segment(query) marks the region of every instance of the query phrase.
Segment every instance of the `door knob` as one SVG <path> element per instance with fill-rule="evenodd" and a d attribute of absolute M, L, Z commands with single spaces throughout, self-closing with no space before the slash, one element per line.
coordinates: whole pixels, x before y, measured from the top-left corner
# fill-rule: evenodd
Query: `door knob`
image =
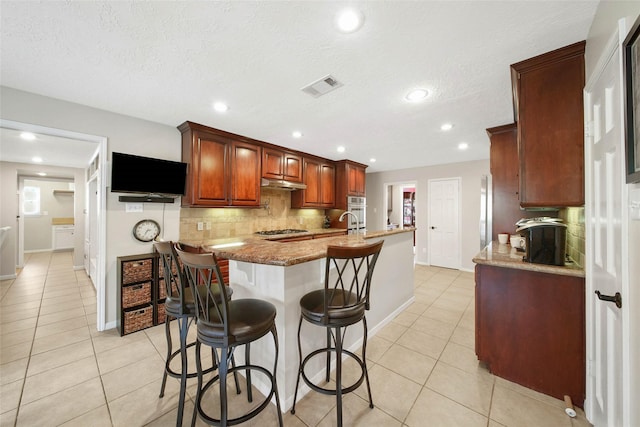
<path fill-rule="evenodd" d="M 436 229 L 436 227 L 434 226 L 429 227 L 432 229 Z"/>
<path fill-rule="evenodd" d="M 596 289 L 595 293 L 600 300 L 610 302 L 614 302 L 617 307 L 620 308 L 622 307 L 622 300 L 621 295 L 618 291 L 614 296 L 605 295 L 601 294 L 601 292 L 597 290 Z"/>

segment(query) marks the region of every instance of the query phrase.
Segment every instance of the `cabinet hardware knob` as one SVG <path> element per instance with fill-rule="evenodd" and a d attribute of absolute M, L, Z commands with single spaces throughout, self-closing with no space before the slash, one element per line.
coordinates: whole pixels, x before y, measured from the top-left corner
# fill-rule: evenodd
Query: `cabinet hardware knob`
<path fill-rule="evenodd" d="M 600 300 L 610 302 L 614 302 L 617 307 L 620 308 L 622 307 L 622 300 L 621 295 L 618 291 L 614 296 L 605 295 L 601 294 L 601 292 L 597 290 L 596 289 L 595 293 Z"/>

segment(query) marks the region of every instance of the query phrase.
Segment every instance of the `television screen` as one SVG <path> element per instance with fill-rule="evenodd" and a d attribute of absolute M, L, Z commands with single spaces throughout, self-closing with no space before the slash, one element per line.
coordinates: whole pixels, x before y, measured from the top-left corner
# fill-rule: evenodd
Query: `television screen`
<path fill-rule="evenodd" d="M 185 190 L 187 167 L 186 163 L 158 159 L 121 153 L 112 152 L 111 192 L 140 193 L 166 195 L 185 195 Z"/>

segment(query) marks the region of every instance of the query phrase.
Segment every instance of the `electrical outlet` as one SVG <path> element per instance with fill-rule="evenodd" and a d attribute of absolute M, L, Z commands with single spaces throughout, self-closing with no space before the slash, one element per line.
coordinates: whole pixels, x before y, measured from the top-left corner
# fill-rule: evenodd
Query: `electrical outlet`
<path fill-rule="evenodd" d="M 205 222 L 206 231 L 207 230 L 211 230 L 211 223 L 212 222 L 209 221 Z"/>
<path fill-rule="evenodd" d="M 203 231 L 204 226 L 203 222 L 198 222 L 197 225 L 197 230 L 199 231 Z"/>
<path fill-rule="evenodd" d="M 141 203 L 125 203 L 125 212 L 130 213 L 143 212 L 143 204 Z"/>

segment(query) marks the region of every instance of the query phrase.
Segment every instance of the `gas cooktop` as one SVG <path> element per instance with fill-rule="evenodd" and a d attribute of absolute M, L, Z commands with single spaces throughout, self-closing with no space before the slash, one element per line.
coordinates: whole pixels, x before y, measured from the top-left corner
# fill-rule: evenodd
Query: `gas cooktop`
<path fill-rule="evenodd" d="M 308 230 L 298 229 L 283 229 L 279 230 L 273 230 L 259 231 L 254 234 L 263 235 L 272 235 L 289 234 L 300 233 L 304 233 L 308 232 Z"/>

